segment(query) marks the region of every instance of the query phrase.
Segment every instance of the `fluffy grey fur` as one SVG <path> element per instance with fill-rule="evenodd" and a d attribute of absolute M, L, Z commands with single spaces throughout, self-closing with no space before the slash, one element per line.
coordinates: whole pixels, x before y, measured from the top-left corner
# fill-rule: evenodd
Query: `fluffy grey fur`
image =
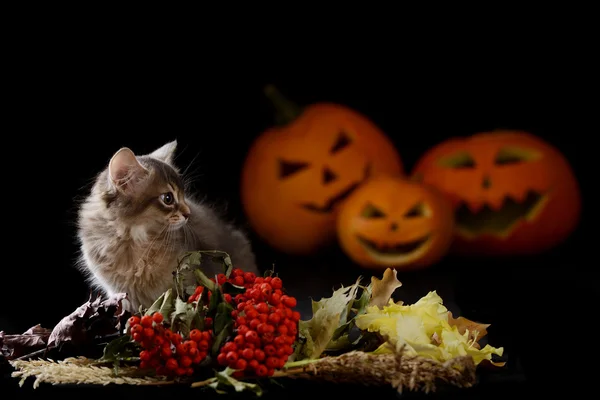
<path fill-rule="evenodd" d="M 120 292 L 128 293 L 130 311 L 137 311 L 140 306 L 147 307 L 173 284 L 172 273 L 180 256 L 186 251 L 205 250 L 220 250 L 228 252 L 234 265 L 247 271 L 258 273 L 252 248 L 245 234 L 240 230 L 228 223 L 209 206 L 192 198 L 186 193 L 179 171 L 172 161 L 177 144 L 174 140 L 146 156 L 136 156 L 129 148 L 123 148 L 114 154 L 108 165 L 97 177 L 91 191 L 79 208 L 78 219 L 78 236 L 81 253 L 79 265 L 91 286 L 98 288 L 107 295 Z M 221 271 L 214 265 L 207 265 L 203 271 L 211 275 Z"/>

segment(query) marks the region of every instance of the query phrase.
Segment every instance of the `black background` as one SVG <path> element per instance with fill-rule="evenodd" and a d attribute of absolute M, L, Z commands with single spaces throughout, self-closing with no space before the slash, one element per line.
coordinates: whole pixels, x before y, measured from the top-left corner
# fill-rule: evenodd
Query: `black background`
<path fill-rule="evenodd" d="M 506 348 L 509 364 L 495 384 L 505 387 L 550 388 L 572 377 L 586 378 L 588 369 L 577 367 L 586 345 L 596 342 L 589 324 L 596 316 L 590 311 L 598 293 L 594 243 L 583 243 L 592 221 L 598 215 L 591 200 L 596 175 L 583 151 L 597 135 L 597 79 L 587 49 L 568 45 L 559 54 L 553 46 L 532 45 L 519 51 L 501 45 L 482 57 L 479 45 L 460 53 L 450 45 L 409 55 L 401 52 L 345 50 L 338 54 L 310 52 L 284 57 L 269 57 L 247 48 L 221 50 L 172 48 L 164 42 L 159 53 L 150 43 L 140 48 L 134 40 L 116 49 L 97 41 L 43 41 L 41 45 L 17 47 L 4 62 L 3 96 L 4 165 L 4 222 L 0 330 L 16 334 L 38 323 L 49 328 L 88 299 L 88 289 L 73 264 L 77 255 L 74 221 L 77 201 L 93 178 L 120 146 L 128 146 L 141 155 L 175 138 L 179 141 L 178 162 L 197 173 L 197 188 L 211 200 L 226 205 L 226 216 L 241 224 L 245 223 L 238 196 L 239 176 L 245 154 L 253 139 L 272 124 L 273 111 L 262 92 L 263 85 L 274 82 L 286 95 L 301 104 L 323 101 L 339 102 L 358 110 L 378 124 L 395 141 L 408 171 L 421 153 L 442 139 L 498 128 L 525 129 L 542 137 L 563 151 L 580 179 L 584 203 L 582 222 L 571 240 L 547 254 L 527 259 L 460 260 L 450 257 L 426 272 L 398 275 L 404 286 L 396 295 L 410 302 L 436 289 L 449 305 L 466 317 L 491 323 L 489 342 Z M 358 274 L 369 275 L 351 264 L 336 248 L 314 260 L 285 257 L 253 238 L 261 266 L 275 265 L 304 307 L 310 299 L 330 294 L 332 287 L 353 282 Z"/>

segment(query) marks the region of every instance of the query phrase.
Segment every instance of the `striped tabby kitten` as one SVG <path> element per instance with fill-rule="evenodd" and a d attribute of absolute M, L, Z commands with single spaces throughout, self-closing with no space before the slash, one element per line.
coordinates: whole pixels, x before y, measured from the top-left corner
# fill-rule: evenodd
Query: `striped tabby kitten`
<path fill-rule="evenodd" d="M 147 307 L 173 284 L 173 271 L 177 263 L 177 258 L 187 251 L 202 250 L 220 250 L 228 252 L 234 265 L 248 271 L 258 273 L 253 252 L 246 236 L 239 230 L 224 221 L 210 207 L 189 197 L 184 191 L 184 186 L 178 168 L 172 163 L 177 141 L 173 141 L 147 155 L 137 157 L 129 148 L 122 148 L 113 155 L 106 169 L 98 175 L 90 193 L 80 206 L 78 221 L 78 238 L 80 243 L 81 257 L 80 267 L 90 285 L 109 295 L 120 292 L 128 293 L 129 311 L 137 311 L 140 306 Z M 205 268 L 204 272 L 212 276 L 222 270 L 213 265 Z"/>

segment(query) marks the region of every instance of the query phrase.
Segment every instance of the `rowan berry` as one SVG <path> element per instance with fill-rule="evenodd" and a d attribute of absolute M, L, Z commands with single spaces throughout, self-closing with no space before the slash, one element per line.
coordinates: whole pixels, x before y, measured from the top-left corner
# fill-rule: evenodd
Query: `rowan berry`
<path fill-rule="evenodd" d="M 137 333 L 142 334 L 144 330 L 144 328 L 143 326 L 139 324 L 134 324 L 136 325 L 131 326 L 130 331 L 131 335 L 133 335 Z"/>
<path fill-rule="evenodd" d="M 198 329 L 194 329 L 190 331 L 189 338 L 194 341 L 198 342 L 198 341 L 202 340 L 202 332 Z"/>
<path fill-rule="evenodd" d="M 248 361 L 245 359 L 241 358 L 236 361 L 234 368 L 240 370 L 244 370 L 246 369 L 248 365 Z"/>
<path fill-rule="evenodd" d="M 264 365 L 262 364 L 257 367 L 255 372 L 257 376 L 262 377 L 263 377 L 267 376 L 268 372 L 269 372 L 267 367 Z"/>
<path fill-rule="evenodd" d="M 281 278 L 277 277 L 273 277 L 270 282 L 271 287 L 276 290 L 277 289 L 282 289 L 282 282 Z"/>
<path fill-rule="evenodd" d="M 152 321 L 153 323 L 152 317 L 148 315 L 143 315 L 145 316 L 142 316 L 140 321 L 141 325 L 145 328 L 151 328 L 152 326 Z"/>
<path fill-rule="evenodd" d="M 166 363 L 165 365 L 167 369 L 172 371 L 178 368 L 179 365 L 178 364 L 177 360 L 173 358 L 170 358 Z"/>
<path fill-rule="evenodd" d="M 227 363 L 227 358 L 226 353 L 219 353 L 217 357 L 217 362 L 221 365 L 226 365 Z"/>
<path fill-rule="evenodd" d="M 164 318 L 161 312 L 156 312 L 152 314 L 152 319 L 155 323 L 159 324 L 162 323 L 162 322 Z"/>
<path fill-rule="evenodd" d="M 188 355 L 184 355 L 178 360 L 180 360 L 179 363 L 182 367 L 189 367 L 192 363 L 192 357 L 191 359 Z"/>
<path fill-rule="evenodd" d="M 249 348 L 245 348 L 242 352 L 241 354 L 244 359 L 251 360 L 254 356 L 254 352 L 253 350 Z"/>
<path fill-rule="evenodd" d="M 233 351 L 230 351 L 226 353 L 226 359 L 229 364 L 233 364 L 234 363 L 238 360 L 238 356 L 237 352 Z"/>

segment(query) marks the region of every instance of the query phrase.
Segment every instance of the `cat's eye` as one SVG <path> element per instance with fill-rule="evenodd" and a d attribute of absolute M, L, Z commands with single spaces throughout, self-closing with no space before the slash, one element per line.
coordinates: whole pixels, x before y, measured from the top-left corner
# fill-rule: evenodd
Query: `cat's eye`
<path fill-rule="evenodd" d="M 172 205 L 174 202 L 174 197 L 172 193 L 171 192 L 167 192 L 160 195 L 160 198 L 162 202 L 166 205 Z"/>

